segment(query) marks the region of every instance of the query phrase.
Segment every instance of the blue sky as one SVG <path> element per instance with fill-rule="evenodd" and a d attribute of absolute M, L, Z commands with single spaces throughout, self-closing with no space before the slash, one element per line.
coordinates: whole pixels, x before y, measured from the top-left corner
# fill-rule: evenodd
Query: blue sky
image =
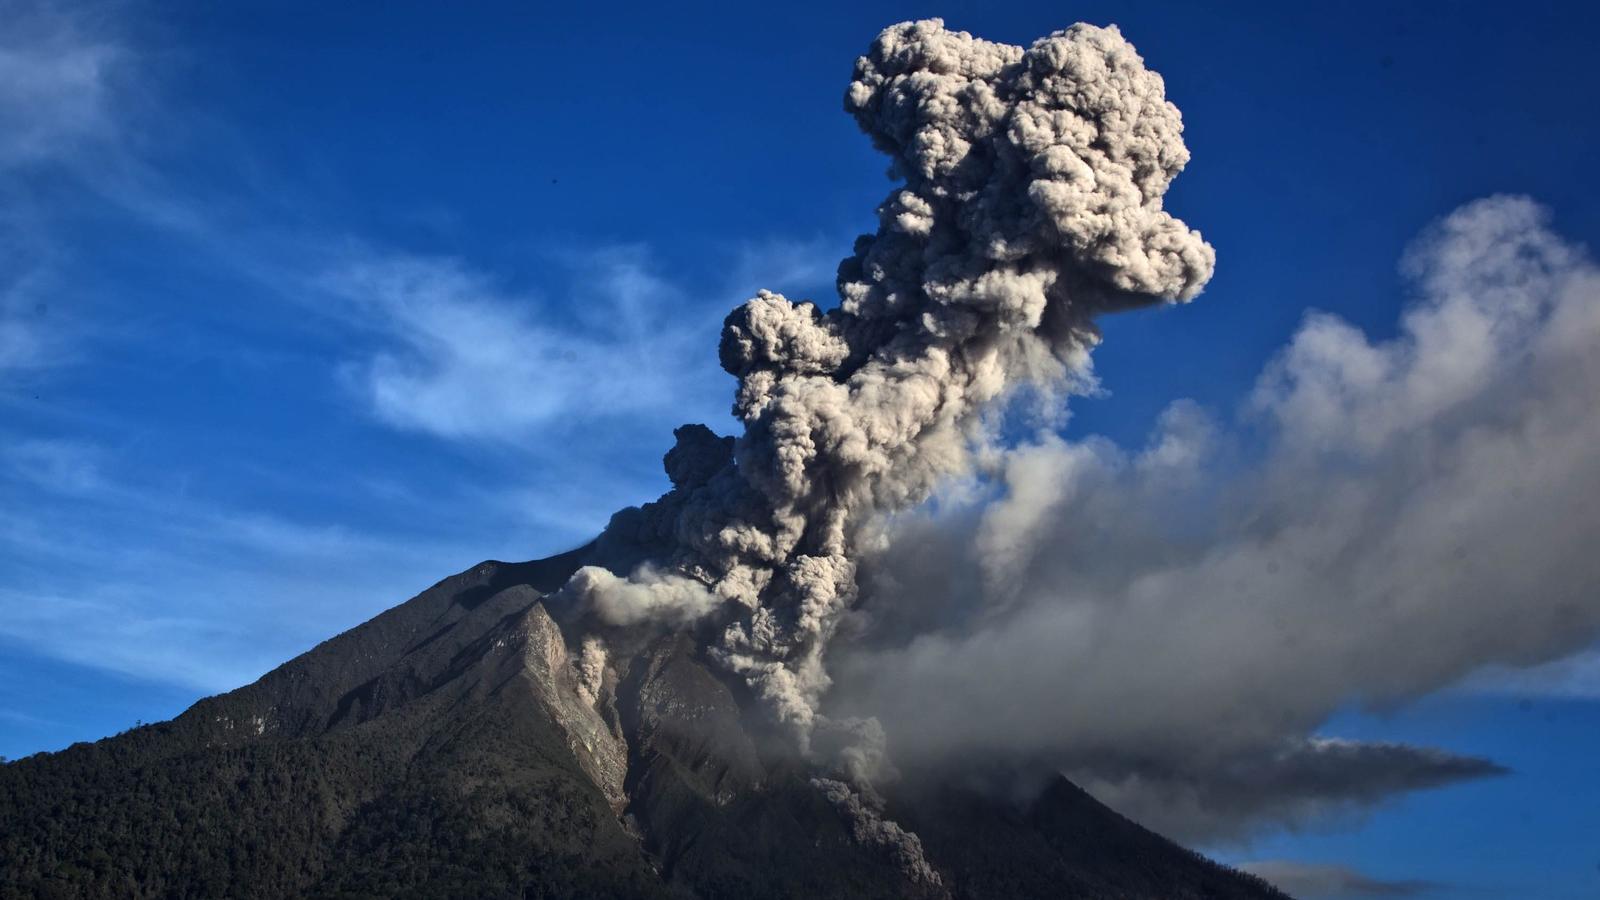
<path fill-rule="evenodd" d="M 0 36 L 0 755 L 23 756 L 176 714 L 197 697 L 231 688 L 480 558 L 532 559 L 585 541 L 614 509 L 658 495 L 671 426 L 697 420 L 726 431 L 729 388 L 713 352 L 723 313 L 761 286 L 826 300 L 834 267 L 886 191 L 883 162 L 839 107 L 851 63 L 884 24 L 932 14 L 989 39 L 1022 43 L 1078 20 L 1120 24 L 1183 110 L 1192 161 L 1167 203 L 1217 247 L 1218 274 L 1196 304 L 1113 318 L 1095 362 L 1106 395 L 1077 401 L 1067 433 L 1137 443 L 1174 398 L 1230 411 L 1310 309 L 1334 312 L 1378 338 L 1393 334 L 1405 295 L 1396 260 L 1421 228 L 1467 201 L 1499 192 L 1526 193 L 1553 210 L 1556 231 L 1593 247 L 1600 233 L 1592 43 L 1598 15 L 1589 4 L 1454 5 L 1104 4 L 807 4 L 789 9 L 438 7 L 432 5 L 240 4 L 0 5 L 9 27 Z M 1328 726 L 1352 737 L 1411 740 L 1494 757 L 1514 775 L 1407 797 L 1367 818 L 1218 850 L 1231 860 L 1287 859 L 1346 866 L 1433 897 L 1592 896 L 1600 886 L 1600 814 L 1591 811 L 1600 738 L 1600 676 L 1593 665 L 1564 682 L 1452 693 L 1382 715 L 1352 712 Z"/>

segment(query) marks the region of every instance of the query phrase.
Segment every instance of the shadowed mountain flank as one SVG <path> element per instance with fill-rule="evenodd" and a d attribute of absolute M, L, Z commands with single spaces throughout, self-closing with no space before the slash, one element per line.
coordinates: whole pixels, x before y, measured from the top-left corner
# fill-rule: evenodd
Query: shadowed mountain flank
<path fill-rule="evenodd" d="M 568 646 L 557 620 L 573 611 L 546 607 L 546 594 L 587 558 L 588 548 L 534 563 L 482 563 L 296 658 L 247 687 L 203 700 L 173 720 L 0 767 L 0 897 L 925 897 L 1281 897 L 1255 878 L 1217 866 L 1127 821 L 1061 779 L 1020 808 L 926 777 L 887 794 L 888 808 L 921 834 L 941 884 L 917 884 L 825 794 L 805 762 L 758 720 L 740 684 L 700 658 L 695 642 L 681 633 L 647 637 L 598 684 L 587 679 L 581 648 Z"/>

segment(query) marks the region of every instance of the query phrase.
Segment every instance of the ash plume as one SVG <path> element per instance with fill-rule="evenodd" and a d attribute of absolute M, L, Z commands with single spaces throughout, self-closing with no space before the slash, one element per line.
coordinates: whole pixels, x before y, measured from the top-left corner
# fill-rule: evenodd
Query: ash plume
<path fill-rule="evenodd" d="M 1117 29 L 1078 25 L 1024 48 L 983 41 L 930 20 L 889 27 L 858 62 L 844 104 L 904 182 L 879 207 L 880 226 L 839 266 L 839 306 L 829 310 L 764 291 L 727 317 L 719 351 L 724 368 L 739 379 L 734 409 L 746 432 L 730 443 L 697 426 L 683 429 L 667 463 L 675 489 L 659 501 L 614 522 L 610 542 L 657 549 L 659 568 L 640 568 L 623 584 L 583 572 L 573 590 L 620 622 L 641 604 L 612 596 L 666 579 L 697 580 L 715 596 L 726 623 L 712 653 L 729 671 L 742 675 L 804 746 L 816 725 L 818 698 L 829 683 L 822 650 L 857 594 L 855 546 L 860 528 L 873 516 L 921 502 L 941 480 L 971 470 L 989 410 L 1021 385 L 1060 386 L 1084 371 L 1098 313 L 1195 296 L 1212 272 L 1214 256 L 1209 244 L 1162 208 L 1163 193 L 1187 160 L 1178 110 L 1164 98 L 1164 87 Z M 637 595 L 648 605 L 667 593 L 652 587 Z"/>
<path fill-rule="evenodd" d="M 819 728 L 843 751 L 833 763 L 856 787 L 839 805 L 877 842 L 899 843 L 914 875 L 921 850 L 871 811 L 875 728 L 865 721 L 826 721 L 817 710 L 829 682 L 823 650 L 855 600 L 858 535 L 872 517 L 922 502 L 942 480 L 971 471 L 991 411 L 1022 386 L 1057 392 L 1086 371 L 1098 313 L 1194 297 L 1212 274 L 1214 253 L 1198 234 L 1163 209 L 1163 194 L 1188 159 L 1179 112 L 1164 96 L 1164 86 L 1115 27 L 1072 26 L 1024 48 L 985 41 L 928 20 L 888 27 L 857 62 L 844 107 L 891 162 L 890 175 L 901 182 L 880 205 L 877 233 L 862 236 L 838 272 L 839 305 L 829 310 L 764 291 L 729 315 L 721 337 L 720 362 L 738 381 L 733 411 L 746 430 L 735 440 L 720 439 L 702 427 L 685 427 L 666 463 L 675 488 L 658 502 L 614 518 L 604 540 L 618 569 L 643 562 L 624 579 L 592 569 L 578 573 L 568 591 L 610 623 L 705 613 L 720 631 L 708 652 L 725 669 L 743 679 L 807 753 Z"/>

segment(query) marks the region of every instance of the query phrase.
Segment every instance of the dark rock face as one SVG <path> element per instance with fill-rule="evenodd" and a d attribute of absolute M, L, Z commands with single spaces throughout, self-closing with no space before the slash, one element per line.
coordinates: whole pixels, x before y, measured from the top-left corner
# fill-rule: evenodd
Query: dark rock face
<path fill-rule="evenodd" d="M 174 720 L 0 767 L 0 898 L 49 897 L 507 897 L 915 897 L 928 895 L 875 850 L 858 844 L 837 809 L 809 782 L 812 773 L 778 746 L 763 742 L 731 687 L 702 662 L 685 636 L 661 636 L 613 659 L 604 685 L 585 685 L 558 623 L 577 613 L 547 606 L 548 597 L 588 556 L 588 548 L 534 563 L 483 563 L 291 661 L 245 688 L 201 701 Z M 1258 880 L 1217 866 L 1116 815 L 1063 779 L 1020 810 L 942 783 L 890 796 L 890 815 L 920 834 L 950 896 L 961 897 L 1281 898 Z"/>

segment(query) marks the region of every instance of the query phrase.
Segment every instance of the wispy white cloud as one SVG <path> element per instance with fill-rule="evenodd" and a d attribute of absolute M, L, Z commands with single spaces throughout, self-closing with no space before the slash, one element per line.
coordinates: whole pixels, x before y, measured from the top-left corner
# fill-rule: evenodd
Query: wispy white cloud
<path fill-rule="evenodd" d="M 320 273 L 277 270 L 285 295 L 304 285 L 328 302 L 332 321 L 370 351 L 345 365 L 344 378 L 370 414 L 384 425 L 496 448 L 477 475 L 447 488 L 388 483 L 395 473 L 363 473 L 378 480 L 375 497 L 354 506 L 471 509 L 490 526 L 442 536 L 373 526 L 373 517 L 310 519 L 219 501 L 141 475 L 108 447 L 76 438 L 20 436 L 0 445 L 0 587 L 0 636 L 55 658 L 207 691 L 234 687 L 312 643 L 406 598 L 435 580 L 489 555 L 525 557 L 572 546 L 592 536 L 615 509 L 653 497 L 661 489 L 659 463 L 675 423 L 724 417 L 728 384 L 715 363 L 715 340 L 723 311 L 750 287 L 730 283 L 697 290 L 659 275 L 642 247 L 552 253 L 563 295 L 554 303 L 472 269 L 466 261 L 370 253 Z M 827 270 L 784 242 L 732 250 L 733 269 L 754 269 L 758 253 L 789 257 L 787 285 L 805 286 Z"/>
<path fill-rule="evenodd" d="M 684 321 L 682 292 L 648 271 L 639 252 L 608 250 L 582 260 L 581 295 L 560 305 L 507 291 L 491 277 L 472 271 L 461 260 L 379 255 L 350 262 L 321 279 L 322 286 L 347 303 L 350 320 L 381 337 L 371 355 L 347 368 L 346 375 L 377 418 L 392 426 L 461 439 L 525 440 L 543 428 L 564 433 L 600 418 L 630 418 L 691 405 L 706 394 L 708 372 L 705 323 Z M 573 314 L 558 316 L 564 306 Z"/>
<path fill-rule="evenodd" d="M 70 595 L 0 589 L 0 607 L 6 614 L 0 625 L 0 636 L 21 642 L 33 652 L 85 666 L 210 693 L 245 684 L 270 667 L 270 660 L 251 646 L 251 637 L 240 621 L 221 618 L 164 615 L 141 606 L 137 593 L 109 585 Z M 187 652 L 172 652 L 177 648 L 192 648 Z"/>
<path fill-rule="evenodd" d="M 206 139 L 233 146 L 225 125 L 163 103 L 152 86 L 152 55 L 124 40 L 117 7 L 29 5 L 0 1 L 0 380 L 0 395 L 40 372 L 76 360 L 91 380 L 102 357 L 141 367 L 148 360 L 132 342 L 157 338 L 125 314 L 129 296 L 102 297 L 80 264 L 96 259 L 66 228 L 80 212 L 180 250 L 187 265 L 218 283 L 238 284 L 268 327 L 287 331 L 302 359 L 324 370 L 377 428 L 435 436 L 459 461 L 407 484 L 409 460 L 442 458 L 428 449 L 385 468 L 338 474 L 349 485 L 368 479 L 367 499 L 320 500 L 318 514 L 297 514 L 291 501 L 268 509 L 181 489 L 187 466 L 201 480 L 217 468 L 214 459 L 173 458 L 169 478 L 153 476 L 116 449 L 118 439 L 146 425 L 63 404 L 28 407 L 55 424 L 48 435 L 9 424 L 0 460 L 0 639 L 24 642 L 50 656 L 207 689 L 226 687 L 299 648 L 400 600 L 436 578 L 491 554 L 523 558 L 588 539 L 615 509 L 659 494 L 671 427 L 692 420 L 726 429 L 730 382 L 716 365 L 716 336 L 725 311 L 761 286 L 825 296 L 842 241 L 755 240 L 710 248 L 702 256 L 726 259 L 715 275 L 665 273 L 645 246 L 539 248 L 537 270 L 489 271 L 479 260 L 400 252 L 318 220 L 313 202 L 277 218 L 283 196 L 301 197 L 292 179 L 204 195 L 162 160 L 181 156 Z M 401 533 L 374 509 L 437 510 L 452 526 Z M 253 348 L 224 341 L 215 351 L 238 356 Z M 149 153 L 155 133 L 181 146 Z M 158 318 L 160 328 L 187 327 L 184 319 Z"/>
<path fill-rule="evenodd" d="M 18 375 L 53 367 L 72 359 L 76 328 L 68 327 L 53 301 L 54 266 L 59 260 L 58 236 L 52 233 L 32 195 L 40 173 L 48 169 L 84 173 L 97 169 L 88 161 L 102 150 L 115 149 L 124 134 L 119 114 L 131 54 L 101 27 L 103 18 L 82 7 L 0 0 L 0 391 L 10 387 Z"/>
<path fill-rule="evenodd" d="M 27 177 L 9 171 L 0 163 L 0 393 L 30 375 L 70 362 L 75 358 L 81 327 L 61 309 L 62 284 L 58 271 L 64 253 L 34 204 L 15 187 Z"/>
<path fill-rule="evenodd" d="M 103 448 L 67 441 L 23 440 L 0 450 L 0 641 L 19 642 L 35 654 L 206 692 L 239 686 L 307 647 L 400 601 L 486 554 L 454 540 L 369 525 L 362 527 L 291 517 L 178 492 L 149 477 L 120 476 Z"/>
<path fill-rule="evenodd" d="M 0 447 L 0 461 L 11 473 L 52 493 L 69 494 L 86 494 L 101 488 L 103 484 L 100 473 L 100 451 L 91 445 L 76 441 L 45 439 L 26 439 Z"/>
<path fill-rule="evenodd" d="M 6 25 L 0 32 L 0 167 L 56 161 L 83 148 L 87 142 L 106 140 L 116 133 L 114 76 L 118 66 L 126 60 L 127 52 L 115 43 L 86 30 L 87 16 L 55 7 L 17 2 L 4 2 L 0 4 L 0 18 Z"/>
<path fill-rule="evenodd" d="M 514 442 L 616 426 L 653 434 L 665 445 L 665 427 L 688 418 L 724 422 L 730 384 L 716 364 L 716 340 L 725 311 L 760 287 L 773 286 L 812 293 L 830 285 L 834 260 L 820 242 L 769 240 L 729 250 L 731 277 L 721 283 L 692 287 L 664 277 L 653 268 L 648 247 L 607 247 L 548 254 L 559 295 L 541 296 L 506 289 L 502 280 L 473 269 L 463 260 L 374 253 L 343 261 L 315 281 L 339 302 L 344 320 L 379 337 L 369 354 L 345 367 L 345 377 L 378 421 L 451 439 Z"/>
<path fill-rule="evenodd" d="M 63 344 L 63 336 L 51 327 L 44 314 L 48 307 L 35 297 L 30 287 L 37 273 L 30 272 L 7 283 L 0 279 L 0 379 L 12 373 L 41 369 L 65 359 L 67 351 Z"/>

